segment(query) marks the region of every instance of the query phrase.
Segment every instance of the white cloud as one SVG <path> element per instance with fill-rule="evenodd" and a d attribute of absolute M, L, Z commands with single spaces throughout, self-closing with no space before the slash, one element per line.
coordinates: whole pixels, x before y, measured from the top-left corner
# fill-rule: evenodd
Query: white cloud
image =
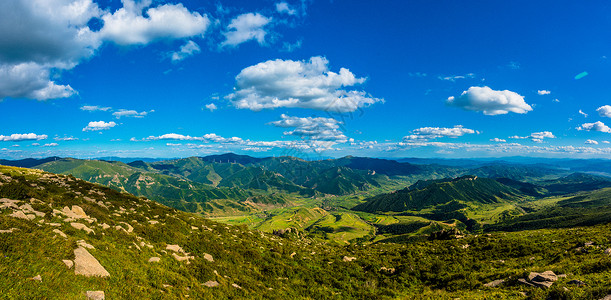
<path fill-rule="evenodd" d="M 611 128 L 604 124 L 603 122 L 597 121 L 598 122 L 590 123 L 585 123 L 583 124 L 579 127 L 577 127 L 577 130 L 593 131 L 597 131 L 602 132 L 611 133 Z"/>
<path fill-rule="evenodd" d="M 583 115 L 586 119 L 588 116 L 589 115 L 581 110 L 579 110 L 579 114 Z"/>
<path fill-rule="evenodd" d="M 43 140 L 48 138 L 48 136 L 46 135 L 38 135 L 34 133 L 28 133 L 26 134 L 12 134 L 8 136 L 0 135 L 0 141 L 18 141 L 37 140 Z"/>
<path fill-rule="evenodd" d="M 302 47 L 302 45 L 303 41 L 301 39 L 294 42 L 295 43 L 283 42 L 283 47 L 282 45 L 281 51 L 288 52 L 292 52 Z"/>
<path fill-rule="evenodd" d="M 597 113 L 598 112 L 601 117 L 607 117 L 611 118 L 611 106 L 609 105 L 605 105 L 596 109 Z"/>
<path fill-rule="evenodd" d="M 127 117 L 142 118 L 155 110 L 138 112 L 134 110 L 119 109 L 119 110 L 113 113 L 112 115 L 119 119 L 122 117 Z"/>
<path fill-rule="evenodd" d="M 551 91 L 545 90 L 539 90 L 537 91 L 538 95 L 546 95 L 551 94 Z"/>
<path fill-rule="evenodd" d="M 226 96 L 236 108 L 258 111 L 264 109 L 270 109 L 282 107 L 303 108 L 339 112 L 350 112 L 377 102 L 383 102 L 383 99 L 374 98 L 362 91 L 346 90 L 341 88 L 363 83 L 366 79 L 357 77 L 346 68 L 341 68 L 339 73 L 329 71 L 327 58 L 321 57 L 312 57 L 309 61 L 271 60 L 243 69 L 236 77 L 236 83 L 235 92 Z"/>
<path fill-rule="evenodd" d="M 559 103 L 561 101 L 558 99 L 554 99 L 553 102 Z"/>
<path fill-rule="evenodd" d="M 112 122 L 96 121 L 92 121 L 91 123 L 90 121 L 86 127 L 81 130 L 84 131 L 92 131 L 107 130 L 117 125 L 115 122 L 111 121 Z"/>
<path fill-rule="evenodd" d="M 55 147 L 59 145 L 58 143 L 46 143 L 48 144 L 44 144 L 43 147 Z"/>
<path fill-rule="evenodd" d="M 514 92 L 507 90 L 493 90 L 487 86 L 483 87 L 478 87 L 472 86 L 467 91 L 463 91 L 461 95 L 457 98 L 453 97 L 449 97 L 446 103 L 450 105 L 473 111 L 480 111 L 487 115 L 496 115 L 505 114 L 512 112 L 522 114 L 532 111 L 532 107 L 524 101 L 524 97 Z"/>
<path fill-rule="evenodd" d="M 207 17 L 195 12 L 191 13 L 181 4 L 167 4 L 146 9 L 146 18 L 141 12 L 152 4 L 151 0 L 136 1 L 130 0 L 123 0 L 123 7 L 114 12 L 100 9 L 97 3 L 90 0 L 2 0 L 0 4 L 0 79 L 0 100 L 7 97 L 44 100 L 70 97 L 78 93 L 68 84 L 58 83 L 62 71 L 70 70 L 83 61 L 91 58 L 105 41 L 111 41 L 121 45 L 144 44 L 161 39 L 170 39 L 200 36 L 205 32 L 210 22 Z M 87 24 L 98 17 L 104 21 L 103 27 L 94 33 Z"/>
<path fill-rule="evenodd" d="M 298 12 L 296 10 L 289 6 L 290 5 L 286 2 L 278 2 L 280 3 L 276 3 L 276 11 L 280 13 L 285 13 L 289 15 L 294 15 Z"/>
<path fill-rule="evenodd" d="M 340 122 L 332 118 L 316 117 L 309 117 L 303 118 L 297 117 L 293 117 L 282 114 L 281 116 L 281 120 L 268 123 L 268 124 L 284 128 L 296 128 L 293 130 L 284 132 L 284 135 L 291 135 L 318 141 L 335 141 L 341 143 L 348 141 L 347 137 L 339 130 L 339 126 Z"/>
<path fill-rule="evenodd" d="M 541 143 L 546 138 L 556 138 L 556 137 L 552 132 L 546 131 L 541 131 L 543 132 L 538 132 L 532 133 L 528 136 L 518 136 L 516 135 L 508 137 L 511 139 L 530 139 L 535 142 Z"/>
<path fill-rule="evenodd" d="M 226 40 L 220 44 L 222 47 L 226 46 L 230 46 L 234 47 L 249 40 L 256 40 L 261 45 L 265 43 L 265 37 L 267 33 L 263 28 L 272 21 L 272 18 L 268 18 L 258 13 L 246 13 L 235 17 L 227 27 L 227 31 L 224 34 Z"/>
<path fill-rule="evenodd" d="M 585 145 L 586 144 L 598 145 L 599 143 L 595 140 L 594 140 L 589 139 L 585 141 Z"/>
<path fill-rule="evenodd" d="M 54 140 L 57 141 L 72 141 L 79 140 L 78 138 L 70 136 L 71 137 L 55 137 Z"/>
<path fill-rule="evenodd" d="M 208 103 L 210 104 L 206 104 L 205 107 L 207 109 L 211 111 L 212 112 L 217 109 L 219 108 L 213 103 Z"/>
<path fill-rule="evenodd" d="M 605 144 L 610 144 L 611 142 L 606 140 L 605 140 L 601 142 Z"/>
<path fill-rule="evenodd" d="M 113 108 L 109 107 L 91 106 L 86 105 L 79 108 L 82 110 L 87 111 L 109 111 Z"/>
<path fill-rule="evenodd" d="M 201 52 L 201 50 L 199 46 L 194 42 L 190 40 L 185 45 L 181 46 L 180 50 L 172 53 L 171 58 L 173 62 L 181 61 L 200 52 Z"/>
<path fill-rule="evenodd" d="M 474 78 L 476 74 L 470 73 L 467 74 L 463 75 L 444 76 L 438 76 L 438 79 L 442 80 L 455 82 L 457 79 L 461 79 Z"/>
<path fill-rule="evenodd" d="M 104 22 L 104 26 L 99 33 L 102 38 L 113 42 L 120 45 L 144 45 L 162 39 L 177 39 L 198 36 L 203 36 L 209 25 L 210 21 L 206 15 L 202 15 L 197 12 L 191 12 L 181 4 L 166 4 L 155 7 L 147 8 L 152 4 L 152 0 L 144 0 L 137 3 L 132 0 L 123 0 L 124 7 L 119 9 L 112 14 L 108 13 L 101 17 Z M 145 14 L 142 13 L 146 10 Z"/>
<path fill-rule="evenodd" d="M 466 134 L 473 134 L 477 132 L 471 129 L 465 128 L 461 125 L 457 125 L 452 128 L 432 127 L 425 127 L 416 129 L 411 132 L 413 133 L 402 138 L 406 141 L 417 140 L 427 140 L 439 138 L 444 137 L 449 137 L 454 138 L 462 136 Z"/>
<path fill-rule="evenodd" d="M 490 141 L 497 142 L 501 142 L 503 143 L 507 141 L 504 139 L 496 138 L 492 138 L 494 139 L 490 139 Z"/>

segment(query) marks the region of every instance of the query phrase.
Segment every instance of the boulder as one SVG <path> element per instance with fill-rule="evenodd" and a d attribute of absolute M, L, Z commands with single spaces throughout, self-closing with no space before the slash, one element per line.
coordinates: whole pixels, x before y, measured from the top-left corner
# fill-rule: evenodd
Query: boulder
<path fill-rule="evenodd" d="M 607 248 L 604 252 L 605 254 L 610 255 L 611 255 L 611 248 Z"/>
<path fill-rule="evenodd" d="M 104 291 L 87 291 L 86 294 L 88 300 L 104 300 L 105 298 L 105 296 Z"/>
<path fill-rule="evenodd" d="M 73 267 L 74 263 L 72 260 L 62 260 L 62 261 L 66 266 L 69 270 L 70 269 Z"/>
<path fill-rule="evenodd" d="M 34 276 L 32 279 L 32 280 L 40 282 L 42 282 L 42 278 L 41 275 L 36 275 L 38 276 Z"/>
<path fill-rule="evenodd" d="M 58 229 L 54 229 L 53 232 L 59 235 L 64 238 L 67 238 L 67 235 Z"/>
<path fill-rule="evenodd" d="M 76 229 L 82 230 L 88 233 L 94 233 L 95 235 L 95 232 L 91 229 L 85 225 L 81 223 L 77 223 L 73 222 L 74 223 L 70 223 L 71 226 Z"/>
<path fill-rule="evenodd" d="M 487 283 L 483 285 L 486 287 L 496 287 L 500 285 L 505 282 L 503 279 L 498 279 L 500 280 L 495 280 Z"/>
<path fill-rule="evenodd" d="M 95 247 L 89 244 L 83 240 L 78 240 L 77 243 L 77 245 L 82 247 L 85 248 L 91 249 L 95 249 Z"/>
<path fill-rule="evenodd" d="M 167 245 L 166 248 L 166 250 L 170 250 L 175 252 L 184 253 L 184 250 L 178 245 Z"/>
<path fill-rule="evenodd" d="M 531 272 L 528 278 L 531 281 L 535 281 L 539 282 L 544 281 L 548 281 L 553 282 L 557 280 L 557 276 L 554 272 L 550 271 L 546 271 L 542 273 Z"/>
<path fill-rule="evenodd" d="M 349 262 L 353 261 L 357 259 L 356 257 L 352 257 L 344 256 L 343 259 L 344 262 Z"/>
<path fill-rule="evenodd" d="M 153 257 L 149 258 L 148 262 L 150 263 L 155 262 L 160 262 L 160 258 L 158 257 Z"/>
<path fill-rule="evenodd" d="M 208 261 L 210 262 L 214 262 L 213 256 L 207 253 L 203 253 L 203 258 Z"/>
<path fill-rule="evenodd" d="M 566 283 L 569 284 L 580 286 L 584 286 L 586 285 L 585 282 L 584 282 L 580 280 L 572 280 Z"/>
<path fill-rule="evenodd" d="M 216 281 L 208 281 L 202 284 L 205 286 L 210 287 L 216 287 L 220 284 Z"/>
<path fill-rule="evenodd" d="M 95 276 L 96 277 L 110 277 L 110 275 L 94 256 L 92 256 L 84 247 L 79 247 L 74 250 L 75 260 L 74 259 L 75 269 L 75 274 L 84 276 L 89 277 Z"/>

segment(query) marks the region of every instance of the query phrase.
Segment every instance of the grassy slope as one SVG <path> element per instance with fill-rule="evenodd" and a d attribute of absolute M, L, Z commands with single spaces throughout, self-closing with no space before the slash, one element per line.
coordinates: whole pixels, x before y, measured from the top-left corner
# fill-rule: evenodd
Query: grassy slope
<path fill-rule="evenodd" d="M 31 221 L 9 217 L 10 209 L 0 210 L 0 229 L 18 228 L 12 233 L 0 233 L 0 294 L 7 299 L 40 298 L 82 299 L 86 290 L 104 290 L 108 299 L 130 299 L 137 295 L 142 298 L 177 299 L 193 298 L 198 299 L 245 298 L 274 298 L 377 299 L 381 298 L 472 299 L 522 298 L 520 291 L 535 299 L 598 299 L 611 292 L 611 258 L 602 251 L 611 246 L 611 224 L 592 227 L 478 235 L 467 235 L 464 239 L 441 241 L 419 241 L 409 244 L 388 244 L 333 246 L 307 239 L 292 237 L 282 238 L 239 227 L 222 225 L 139 198 L 68 177 L 48 175 L 32 170 L 0 167 L 0 197 L 25 201 L 46 215 Z M 60 261 L 70 257 L 78 239 L 83 239 L 97 248 L 90 251 L 111 274 L 110 278 L 87 278 L 76 275 Z M 93 235 L 74 229 L 60 218 L 52 216 L 51 210 L 78 204 L 95 222 L 88 225 L 96 231 Z M 529 271 L 545 271 L 570 274 L 566 279 L 560 279 L 549 291 L 516 284 L 517 278 L 527 276 Z M 163 250 L 167 244 L 177 244 L 196 257 L 191 264 L 177 262 Z M 102 230 L 99 223 L 126 226 L 122 222 L 127 222 L 135 228 L 132 234 L 112 228 Z M 497 289 L 483 287 L 483 283 L 500 278 L 508 281 Z M 595 242 L 587 253 L 574 251 L 588 241 Z M 566 284 L 571 279 L 578 279 L 588 283 L 584 288 Z M 154 247 L 137 250 L 133 243 L 142 241 Z M 208 280 L 219 281 L 219 287 L 209 288 L 201 285 Z M 161 264 L 151 264 L 146 262 L 150 256 L 161 256 Z M 57 236 L 51 231 L 57 227 L 69 236 L 65 239 Z M 85 199 L 84 195 L 96 201 L 103 201 L 108 209 Z M 395 267 L 395 273 L 382 272 L 381 267 Z M 342 256 L 357 257 L 353 262 L 342 262 Z M 212 254 L 214 262 L 203 260 L 204 253 Z M 44 281 L 36 282 L 28 279 L 40 274 Z M 50 222 L 61 223 L 60 227 L 48 226 Z M 149 224 L 148 220 L 157 220 L 159 224 Z M 31 197 L 42 201 L 30 201 Z"/>

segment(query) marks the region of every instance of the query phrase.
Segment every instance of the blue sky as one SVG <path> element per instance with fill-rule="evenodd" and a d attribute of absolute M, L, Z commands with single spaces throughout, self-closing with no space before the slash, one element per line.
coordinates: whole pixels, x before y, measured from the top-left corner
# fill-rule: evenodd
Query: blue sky
<path fill-rule="evenodd" d="M 606 1 L 435 1 L 309 1 L 184 1 L 4 0 L 0 8 L 0 158 L 44 157 L 54 155 L 86 158 L 108 156 L 137 157 L 182 157 L 230 152 L 259 156 L 288 155 L 313 158 L 351 155 L 385 157 L 491 157 L 514 156 L 559 157 L 608 157 L 611 153 L 611 61 L 611 4 Z"/>

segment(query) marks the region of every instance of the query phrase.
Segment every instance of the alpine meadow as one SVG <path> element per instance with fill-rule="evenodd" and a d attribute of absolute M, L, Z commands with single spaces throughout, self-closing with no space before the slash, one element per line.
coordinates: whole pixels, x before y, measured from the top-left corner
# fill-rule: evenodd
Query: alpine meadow
<path fill-rule="evenodd" d="M 611 127 L 611 1 L 391 0 L 387 1 L 309 0 L 4 0 L 0 2 L 0 299 L 472 299 L 611 300 Z"/>

